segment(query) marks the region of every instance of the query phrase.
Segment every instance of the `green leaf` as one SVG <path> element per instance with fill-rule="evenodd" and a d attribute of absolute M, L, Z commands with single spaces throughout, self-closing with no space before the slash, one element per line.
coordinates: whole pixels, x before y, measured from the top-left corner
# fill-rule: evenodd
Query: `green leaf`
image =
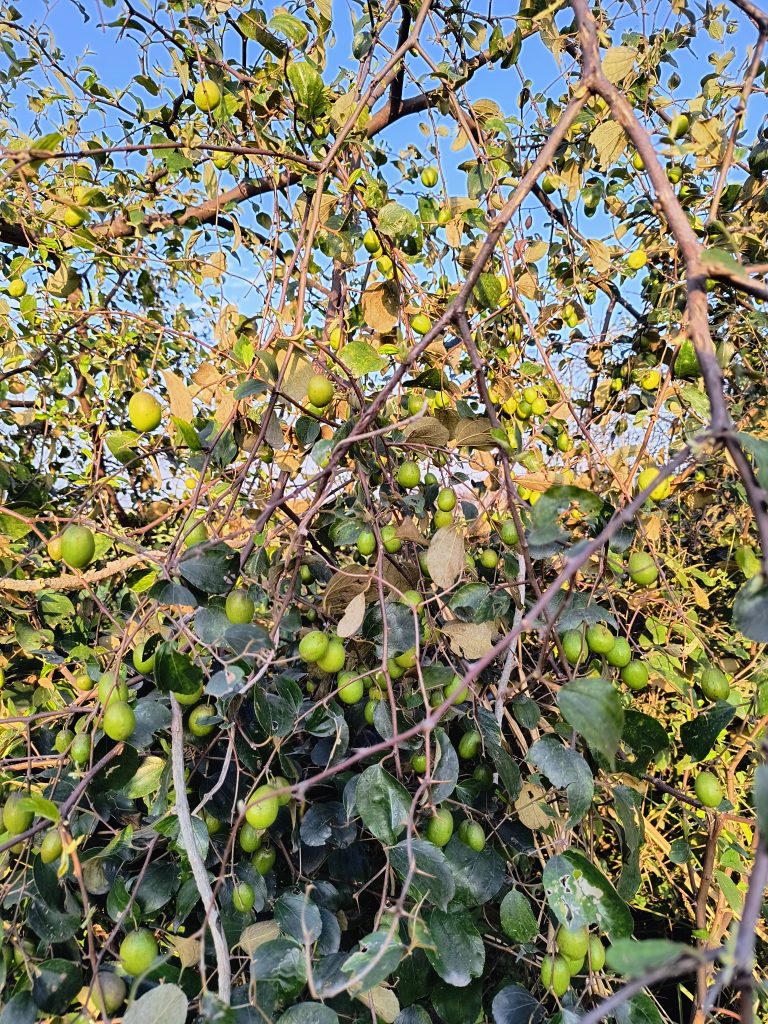
<path fill-rule="evenodd" d="M 380 930 L 366 936 L 359 944 L 359 948 L 346 959 L 341 968 L 345 974 L 350 975 L 349 984 L 356 991 L 365 992 L 369 991 L 388 977 L 396 970 L 406 952 L 405 947 L 398 941 L 396 930 L 392 935 L 388 931 Z"/>
<path fill-rule="evenodd" d="M 0 1012 L 0 1024 L 34 1024 L 37 1016 L 37 1010 L 29 992 L 19 992 L 8 1000 Z"/>
<path fill-rule="evenodd" d="M 38 794 L 32 794 L 19 801 L 19 805 L 32 812 L 37 816 L 42 817 L 52 822 L 57 823 L 60 819 L 60 813 L 56 804 Z"/>
<path fill-rule="evenodd" d="M 663 1018 L 654 1000 L 646 993 L 640 993 L 617 1007 L 614 1012 L 616 1024 L 662 1024 Z"/>
<path fill-rule="evenodd" d="M 238 554 L 224 543 L 210 547 L 206 546 L 200 551 L 196 545 L 179 562 L 179 574 L 191 585 L 209 594 L 225 594 L 232 588 L 238 576 L 240 567 Z"/>
<path fill-rule="evenodd" d="M 306 969 L 303 947 L 288 939 L 274 939 L 257 946 L 253 951 L 251 965 L 252 980 L 256 982 L 271 981 L 275 985 L 282 998 L 288 1000 L 295 999 L 306 985 Z"/>
<path fill-rule="evenodd" d="M 83 985 L 83 976 L 79 965 L 69 960 L 54 958 L 37 964 L 32 979 L 32 997 L 37 1007 L 44 1012 L 57 1015 L 62 1015 Z"/>
<path fill-rule="evenodd" d="M 759 643 L 768 643 L 768 583 L 760 572 L 747 581 L 736 594 L 733 609 L 733 625 L 748 638 Z"/>
<path fill-rule="evenodd" d="M 483 310 L 496 309 L 502 294 L 502 288 L 501 283 L 495 274 L 484 272 L 480 276 L 476 284 L 473 289 L 473 297 L 479 309 Z"/>
<path fill-rule="evenodd" d="M 682 724 L 680 728 L 680 739 L 686 753 L 695 761 L 701 761 L 708 755 L 722 731 L 726 728 L 733 718 L 736 712 L 736 708 L 725 701 L 719 701 L 707 711 L 699 714 L 693 719 Z"/>
<path fill-rule="evenodd" d="M 411 798 L 407 790 L 384 769 L 379 765 L 372 765 L 361 774 L 357 787 L 355 797 L 356 808 L 366 828 L 386 845 L 393 845 L 406 826 L 411 806 Z"/>
<path fill-rule="evenodd" d="M 639 941 L 628 938 L 615 941 L 608 949 L 606 955 L 606 962 L 613 971 L 627 977 L 638 977 L 657 968 L 671 965 L 684 956 L 698 956 L 696 950 L 683 944 L 661 939 L 654 939 Z"/>
<path fill-rule="evenodd" d="M 395 202 L 388 202 L 379 210 L 378 225 L 379 232 L 396 239 L 400 239 L 415 234 L 418 228 L 418 223 L 415 215 L 407 208 Z"/>
<path fill-rule="evenodd" d="M 312 118 L 322 115 L 327 106 L 327 100 L 324 83 L 318 72 L 307 62 L 293 62 L 288 65 L 287 74 L 288 79 L 298 102 L 305 109 L 305 113 Z"/>
<path fill-rule="evenodd" d="M 176 650 L 175 645 L 171 642 L 164 642 L 158 646 L 155 658 L 154 677 L 159 689 L 165 692 L 171 692 L 185 694 L 191 694 L 197 692 L 203 681 L 203 673 L 201 668 L 192 662 L 188 656 Z"/>
<path fill-rule="evenodd" d="M 274 911 L 277 924 L 285 935 L 299 942 L 309 941 L 311 943 L 317 940 L 322 932 L 322 920 L 319 909 L 306 893 L 292 893 L 288 892 L 282 894 L 275 902 Z"/>
<path fill-rule="evenodd" d="M 534 743 L 528 752 L 527 759 L 544 773 L 554 786 L 566 790 L 570 812 L 567 827 L 572 828 L 590 809 L 594 792 L 594 783 L 592 773 L 583 757 L 574 750 L 567 747 L 559 740 L 552 737 L 546 737 Z"/>
<path fill-rule="evenodd" d="M 768 765 L 762 764 L 755 769 L 753 791 L 753 802 L 756 814 L 758 828 L 764 841 L 768 838 Z"/>
<path fill-rule="evenodd" d="M 487 846 L 481 851 L 474 851 L 457 836 L 453 836 L 444 851 L 446 860 L 453 874 L 455 885 L 454 903 L 469 907 L 483 905 L 495 897 L 504 883 L 506 875 L 505 862 L 492 847 Z"/>
<path fill-rule="evenodd" d="M 520 770 L 515 762 L 509 754 L 501 745 L 501 734 L 497 723 L 492 713 L 485 708 L 477 708 L 477 724 L 482 736 L 485 750 L 490 757 L 495 769 L 499 776 L 499 781 L 504 788 L 509 799 L 513 800 L 518 796 L 521 786 Z M 536 704 L 532 702 L 537 711 Z"/>
<path fill-rule="evenodd" d="M 300 1003 L 288 1008 L 278 1019 L 283 1024 L 339 1024 L 338 1014 L 332 1008 L 321 1003 L 308 1001 Z"/>
<path fill-rule="evenodd" d="M 268 21 L 268 27 L 272 32 L 280 34 L 289 39 L 298 46 L 302 46 L 306 41 L 308 37 L 308 31 L 305 25 L 298 19 L 284 10 L 279 13 L 277 13 Z"/>
<path fill-rule="evenodd" d="M 162 777 L 168 766 L 164 759 L 156 756 L 148 756 L 142 762 L 126 789 L 126 796 L 130 799 L 140 799 L 155 793 L 159 788 Z"/>
<path fill-rule="evenodd" d="M 514 889 L 506 894 L 500 905 L 500 921 L 503 932 L 512 941 L 518 943 L 531 943 L 536 939 L 539 929 L 536 918 L 533 913 L 530 902 L 523 892 Z"/>
<path fill-rule="evenodd" d="M 595 924 L 614 941 L 630 935 L 634 926 L 629 909 L 608 880 L 597 867 L 575 850 L 569 850 L 550 859 L 545 866 L 542 879 L 548 903 L 560 923 L 572 928 Z"/>
<path fill-rule="evenodd" d="M 449 984 L 458 987 L 464 987 L 470 984 L 472 978 L 481 977 L 485 961 L 485 951 L 481 935 L 468 915 L 464 914 L 448 913 L 435 908 L 430 914 L 428 920 L 428 937 L 432 944 L 425 949 L 429 962 L 440 977 Z"/>
<path fill-rule="evenodd" d="M 504 987 L 497 993 L 492 1002 L 491 1013 L 493 1024 L 536 1024 L 544 1015 L 544 1008 L 527 990 L 518 985 L 513 984 Z"/>
<path fill-rule="evenodd" d="M 449 798 L 454 791 L 459 775 L 459 763 L 457 755 L 445 731 L 439 728 L 433 733 L 436 750 L 434 766 L 432 772 L 432 779 L 438 781 L 433 781 L 430 790 L 431 799 L 436 805 Z"/>
<path fill-rule="evenodd" d="M 106 432 L 104 439 L 109 451 L 122 463 L 130 462 L 134 457 L 134 450 L 141 441 L 141 436 L 136 432 L 129 430 L 115 430 Z"/>
<path fill-rule="evenodd" d="M 167 983 L 158 986 L 147 992 L 129 1006 L 123 1017 L 123 1024 L 185 1024 L 188 1011 L 188 998 L 179 986 Z"/>
<path fill-rule="evenodd" d="M 409 884 L 409 895 L 416 900 L 426 900 L 445 911 L 456 892 L 455 880 L 449 864 L 443 851 L 426 840 L 414 839 L 410 845 L 405 841 L 401 842 L 390 851 L 390 862 L 393 869 L 403 882 L 408 876 L 411 862 L 416 866 Z"/>
<path fill-rule="evenodd" d="M 567 722 L 584 737 L 590 748 L 601 754 L 612 764 L 623 731 L 624 715 L 620 696 L 613 684 L 605 680 L 592 678 L 581 678 L 565 684 L 560 690 L 557 698 L 560 709 Z"/>
<path fill-rule="evenodd" d="M 622 764 L 622 769 L 636 776 L 642 775 L 657 755 L 669 747 L 669 735 L 660 722 L 650 716 L 632 709 L 626 709 L 624 715 L 624 726 L 622 734 L 622 743 L 636 754 L 634 762 Z"/>
<path fill-rule="evenodd" d="M 363 341 L 353 341 L 344 346 L 340 353 L 340 359 L 354 377 L 361 377 L 367 374 L 379 372 L 387 365 L 387 360 L 380 355 L 373 346 Z"/>

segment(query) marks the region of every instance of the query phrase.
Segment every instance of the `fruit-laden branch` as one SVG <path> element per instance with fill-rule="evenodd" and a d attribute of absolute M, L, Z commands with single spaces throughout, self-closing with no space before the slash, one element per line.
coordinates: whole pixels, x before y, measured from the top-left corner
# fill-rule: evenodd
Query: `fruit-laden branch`
<path fill-rule="evenodd" d="M 204 930 L 206 921 L 213 940 L 216 958 L 218 979 L 218 994 L 221 1001 L 228 1005 L 231 993 L 231 972 L 228 946 L 221 929 L 218 908 L 205 866 L 199 854 L 186 792 L 186 784 L 184 762 L 184 729 L 181 707 L 172 693 L 170 699 L 172 717 L 171 722 L 172 771 L 174 787 L 176 811 L 183 843 L 196 885 L 205 910 Z M 204 984 L 204 941 L 201 945 L 201 975 Z"/>
<path fill-rule="evenodd" d="M 148 557 L 144 555 L 130 555 L 111 561 L 101 568 L 78 574 L 64 574 L 57 577 L 29 579 L 18 579 L 0 578 L 0 589 L 20 593 L 37 593 L 51 590 L 55 591 L 76 590 L 82 589 L 84 584 L 93 584 L 126 571 L 141 563 L 146 563 Z"/>

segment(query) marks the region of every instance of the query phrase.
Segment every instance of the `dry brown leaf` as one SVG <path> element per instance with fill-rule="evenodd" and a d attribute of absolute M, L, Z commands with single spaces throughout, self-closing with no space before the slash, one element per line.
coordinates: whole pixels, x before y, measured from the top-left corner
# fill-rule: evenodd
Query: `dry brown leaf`
<path fill-rule="evenodd" d="M 362 297 L 362 305 L 363 317 L 366 324 L 379 333 L 385 334 L 391 332 L 397 326 L 400 317 L 399 300 L 399 293 L 396 285 L 391 282 L 377 282 L 366 289 Z"/>
<path fill-rule="evenodd" d="M 162 372 L 168 393 L 171 415 L 187 423 L 192 422 L 194 416 L 192 395 L 181 377 L 169 370 L 163 370 Z"/>
<path fill-rule="evenodd" d="M 294 350 L 289 359 L 287 349 L 276 353 L 276 361 L 281 370 L 285 365 L 285 372 L 282 379 L 281 391 L 294 401 L 301 403 L 306 401 L 306 393 L 308 382 L 315 372 L 314 367 L 304 356 Z"/>
<path fill-rule="evenodd" d="M 442 631 L 448 636 L 453 653 L 470 660 L 475 660 L 482 657 L 492 649 L 494 636 L 496 631 L 493 622 L 478 623 L 448 622 L 442 627 Z"/>
<path fill-rule="evenodd" d="M 436 585 L 442 589 L 449 589 L 463 571 L 465 559 L 464 542 L 464 535 L 456 525 L 439 528 L 432 537 L 426 557 L 429 572 Z"/>
<path fill-rule="evenodd" d="M 331 617 L 336 617 L 342 615 L 351 599 L 359 593 L 366 591 L 370 584 L 370 570 L 361 566 L 352 566 L 348 569 L 335 573 L 327 584 L 323 600 L 324 612 Z"/>
<path fill-rule="evenodd" d="M 418 565 L 396 565 L 388 559 L 384 559 L 382 577 L 386 585 L 399 594 L 417 587 L 419 578 Z"/>
<path fill-rule="evenodd" d="M 277 938 L 280 934 L 278 926 L 274 920 L 260 922 L 250 925 L 244 929 L 238 941 L 238 945 L 251 957 L 255 950 L 262 945 Z"/>
<path fill-rule="evenodd" d="M 337 626 L 336 633 L 342 639 L 350 637 L 357 633 L 362 625 L 365 614 L 366 604 L 366 596 L 364 590 L 353 597 L 347 606 L 344 613 Z"/>
<path fill-rule="evenodd" d="M 483 416 L 472 419 L 460 419 L 456 425 L 453 439 L 457 446 L 466 446 L 472 448 L 485 447 L 494 443 L 491 434 L 491 424 L 489 418 Z"/>
<path fill-rule="evenodd" d="M 197 387 L 195 392 L 195 396 L 207 404 L 213 401 L 214 396 L 219 386 L 222 379 L 221 375 L 214 365 L 210 363 L 202 363 L 196 370 L 192 376 L 192 380 Z"/>
<path fill-rule="evenodd" d="M 403 431 L 404 435 L 411 444 L 424 444 L 433 447 L 443 447 L 448 443 L 449 437 L 447 428 L 434 417 L 426 416 L 407 425 Z"/>
<path fill-rule="evenodd" d="M 415 523 L 410 519 L 406 519 L 396 527 L 396 535 L 399 539 L 412 542 L 418 544 L 423 545 L 428 542 L 419 531 Z"/>
<path fill-rule="evenodd" d="M 553 820 L 544 805 L 546 801 L 546 791 L 541 787 L 528 783 L 523 786 L 514 805 L 521 822 L 527 827 L 533 830 L 545 828 L 551 824 Z"/>
<path fill-rule="evenodd" d="M 183 968 L 199 966 L 200 960 L 201 943 L 199 939 L 192 937 L 187 937 L 168 933 L 167 937 L 169 944 L 173 950 L 179 957 Z"/>

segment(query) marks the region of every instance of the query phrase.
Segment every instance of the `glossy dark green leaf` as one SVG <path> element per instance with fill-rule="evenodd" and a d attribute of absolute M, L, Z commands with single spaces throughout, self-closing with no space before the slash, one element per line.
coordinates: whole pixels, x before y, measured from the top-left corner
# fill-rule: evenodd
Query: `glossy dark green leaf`
<path fill-rule="evenodd" d="M 539 931 L 539 925 L 531 907 L 530 901 L 523 891 L 513 889 L 504 896 L 499 909 L 501 926 L 505 935 L 515 943 L 530 943 L 534 941 Z"/>
<path fill-rule="evenodd" d="M 32 980 L 32 997 L 37 1007 L 44 1012 L 57 1015 L 63 1014 L 82 986 L 83 982 L 83 975 L 79 965 L 70 960 L 56 958 L 44 961 L 36 965 Z"/>
<path fill-rule="evenodd" d="M 322 1003 L 307 1001 L 290 1006 L 280 1017 L 279 1021 L 283 1024 L 338 1024 L 339 1020 L 338 1014 L 329 1006 Z"/>
<path fill-rule="evenodd" d="M 629 909 L 600 869 L 575 850 L 568 850 L 552 857 L 545 866 L 543 874 L 543 884 L 549 906 L 561 924 L 574 928 L 596 924 L 614 941 L 632 934 L 633 922 Z"/>
<path fill-rule="evenodd" d="M 696 958 L 700 955 L 696 949 L 683 944 L 662 939 L 652 939 L 637 941 L 627 938 L 614 941 L 606 952 L 606 961 L 611 970 L 627 977 L 639 977 L 660 967 L 669 966 L 686 955 Z"/>
<path fill-rule="evenodd" d="M 364 993 L 375 987 L 390 976 L 395 971 L 406 952 L 405 948 L 399 940 L 396 930 L 391 934 L 385 930 L 379 930 L 361 939 L 357 950 L 350 954 L 342 966 L 342 971 L 348 976 L 350 986 Z"/>
<path fill-rule="evenodd" d="M 573 827 L 590 809 L 594 792 L 594 783 L 592 773 L 583 757 L 554 737 L 545 737 L 533 744 L 528 753 L 527 759 L 546 775 L 553 785 L 566 790 L 570 812 L 567 827 Z"/>
<path fill-rule="evenodd" d="M 464 987 L 470 984 L 471 979 L 481 976 L 485 962 L 485 950 L 481 936 L 468 914 L 445 912 L 437 908 L 429 914 L 427 927 L 430 944 L 425 950 L 429 962 L 440 977 L 449 984 L 458 987 Z"/>
<path fill-rule="evenodd" d="M 701 761 L 707 756 L 714 746 L 718 737 L 729 724 L 736 713 L 736 707 L 724 701 L 718 701 L 714 706 L 705 712 L 701 712 L 693 719 L 682 724 L 680 728 L 680 738 L 683 748 L 693 761 Z"/>
<path fill-rule="evenodd" d="M 563 716 L 572 727 L 583 736 L 590 747 L 612 763 L 621 738 L 624 721 L 624 714 L 620 696 L 613 684 L 604 679 L 590 678 L 574 679 L 562 686 L 557 695 L 558 703 Z"/>
<path fill-rule="evenodd" d="M 286 892 L 276 900 L 274 908 L 275 919 L 280 929 L 286 936 L 302 943 L 306 941 L 311 943 L 318 939 L 322 931 L 323 926 L 319 909 L 307 894 Z"/>
<path fill-rule="evenodd" d="M 643 992 L 632 997 L 617 1007 L 615 1011 L 616 1024 L 661 1024 L 664 1020 L 657 1004 L 648 994 Z"/>
<path fill-rule="evenodd" d="M 0 1012 L 0 1024 L 33 1024 L 37 1016 L 37 1008 L 30 992 L 19 992 L 11 997 L 5 1004 Z"/>
<path fill-rule="evenodd" d="M 357 811 L 367 829 L 380 840 L 389 845 L 393 845 L 406 826 L 411 807 L 411 798 L 407 790 L 379 765 L 373 765 L 365 770 L 360 777 L 357 787 L 355 799 Z"/>
<path fill-rule="evenodd" d="M 434 731 L 435 753 L 434 765 L 432 769 L 432 782 L 430 793 L 433 803 L 438 804 L 449 798 L 454 792 L 459 775 L 459 764 L 458 757 L 445 731 L 439 728 Z"/>
<path fill-rule="evenodd" d="M 634 775 L 642 775 L 658 754 L 667 749 L 670 741 L 668 732 L 658 720 L 648 715 L 633 709 L 625 709 L 622 743 L 635 753 L 635 759 L 628 764 L 622 762 L 622 768 Z"/>
<path fill-rule="evenodd" d="M 184 1024 L 187 1018 L 188 1008 L 188 998 L 179 986 L 167 983 L 158 986 L 145 993 L 129 1006 L 123 1017 L 123 1024 Z"/>
<path fill-rule="evenodd" d="M 455 834 L 444 850 L 446 860 L 453 875 L 455 885 L 454 904 L 459 904 L 469 907 L 483 905 L 492 899 L 500 890 L 504 882 L 506 874 L 505 862 L 489 844 L 481 851 L 474 851 Z"/>
<path fill-rule="evenodd" d="M 194 545 L 178 563 L 178 571 L 187 583 L 208 594 L 225 594 L 233 587 L 239 572 L 239 555 L 225 544 L 221 543 L 211 546 Z"/>
<path fill-rule="evenodd" d="M 390 851 L 390 864 L 402 882 L 410 876 L 408 893 L 414 900 L 423 899 L 445 911 L 453 898 L 456 890 L 454 875 L 443 851 L 426 840 L 414 839 L 410 845 L 410 851 L 406 841 L 401 842 Z M 411 875 L 409 871 L 412 862 L 415 867 Z"/>
<path fill-rule="evenodd" d="M 493 999 L 491 1010 L 493 1024 L 535 1024 L 542 1019 L 545 1014 L 544 1008 L 534 996 L 521 986 L 513 984 L 502 988 Z"/>
<path fill-rule="evenodd" d="M 198 691 L 203 681 L 203 673 L 201 668 L 197 665 L 186 655 L 177 650 L 175 645 L 170 642 L 164 642 L 158 646 L 155 658 L 154 677 L 159 689 L 165 692 L 171 692 L 185 694 L 192 694 Z"/>

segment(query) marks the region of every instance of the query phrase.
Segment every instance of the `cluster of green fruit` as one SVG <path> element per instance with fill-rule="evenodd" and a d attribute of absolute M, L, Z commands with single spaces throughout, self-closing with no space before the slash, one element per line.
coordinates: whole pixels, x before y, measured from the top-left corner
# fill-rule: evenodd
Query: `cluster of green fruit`
<path fill-rule="evenodd" d="M 642 690 L 647 686 L 649 677 L 646 665 L 638 659 L 633 659 L 630 645 L 626 638 L 615 636 L 608 627 L 600 623 L 593 623 L 584 630 L 572 629 L 565 631 L 560 639 L 561 650 L 568 663 L 576 667 L 585 663 L 591 653 L 603 659 L 606 665 L 619 669 L 620 678 L 631 690 Z M 595 666 L 593 673 L 599 676 L 599 667 Z"/>
<path fill-rule="evenodd" d="M 585 966 L 590 974 L 602 971 L 606 960 L 605 947 L 597 934 L 590 934 L 587 926 L 569 929 L 561 925 L 556 932 L 555 941 L 556 950 L 542 961 L 540 977 L 544 987 L 560 998 L 569 990 L 573 976 L 583 973 Z"/>

